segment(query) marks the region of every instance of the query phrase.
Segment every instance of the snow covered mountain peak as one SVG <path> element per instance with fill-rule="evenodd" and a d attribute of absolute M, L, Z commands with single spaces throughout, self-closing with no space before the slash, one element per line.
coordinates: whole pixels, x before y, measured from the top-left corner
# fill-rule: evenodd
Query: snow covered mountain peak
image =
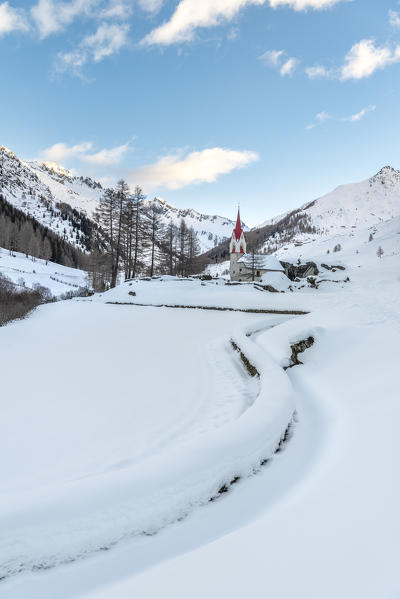
<path fill-rule="evenodd" d="M 384 166 L 377 174 L 370 178 L 370 183 L 372 184 L 376 183 L 391 186 L 400 185 L 400 171 L 397 170 L 390 166 Z"/>
<path fill-rule="evenodd" d="M 174 207 L 172 205 L 162 198 L 158 197 L 155 197 L 154 200 L 149 201 L 153 203 L 154 203 L 160 207 L 161 208 L 170 209 L 174 209 Z"/>
<path fill-rule="evenodd" d="M 34 165 L 35 164 L 47 171 L 51 174 L 56 175 L 60 177 L 65 177 L 70 179 L 74 178 L 72 172 L 56 162 L 50 161 L 46 161 L 40 162 L 34 161 Z"/>
<path fill-rule="evenodd" d="M 273 253 L 283 247 L 287 250 L 291 244 L 298 246 L 315 241 L 319 237 L 328 238 L 340 235 L 353 235 L 357 229 L 363 229 L 400 216 L 400 172 L 390 166 L 385 166 L 374 176 L 361 182 L 342 185 L 325 195 L 302 206 L 298 209 L 284 214 L 261 225 L 258 229 L 263 229 L 265 242 L 261 248 Z"/>
<path fill-rule="evenodd" d="M 7 154 L 11 156 L 15 156 L 14 152 L 5 146 L 1 145 L 0 148 L 0 156 L 2 153 Z"/>

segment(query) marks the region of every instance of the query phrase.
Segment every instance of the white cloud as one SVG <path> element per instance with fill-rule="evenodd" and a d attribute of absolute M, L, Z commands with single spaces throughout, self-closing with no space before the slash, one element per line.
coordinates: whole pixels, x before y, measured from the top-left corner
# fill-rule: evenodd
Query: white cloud
<path fill-rule="evenodd" d="M 314 129 L 317 125 L 320 125 L 329 120 L 333 118 L 332 115 L 325 111 L 320 111 L 315 117 L 314 122 L 310 124 L 305 127 L 306 130 L 310 130 Z"/>
<path fill-rule="evenodd" d="M 166 22 L 152 31 L 144 38 L 143 43 L 150 45 L 155 44 L 167 45 L 192 40 L 196 29 L 202 27 L 209 27 L 218 25 L 224 21 L 228 21 L 233 19 L 238 14 L 240 10 L 250 5 L 263 5 L 267 0 L 181 0 L 172 16 L 170 20 Z"/>
<path fill-rule="evenodd" d="M 355 114 L 351 115 L 347 117 L 344 117 L 340 120 L 344 121 L 349 122 L 357 122 L 363 119 L 367 114 L 376 110 L 376 106 L 374 104 L 363 109 L 359 112 Z"/>
<path fill-rule="evenodd" d="M 78 17 L 82 15 L 89 15 L 91 11 L 96 4 L 98 0 L 73 0 L 70 2 L 56 2 L 53 0 L 39 0 L 38 4 L 32 7 L 31 11 L 31 15 L 39 31 L 41 38 L 44 38 L 50 35 L 61 31 L 70 24 Z"/>
<path fill-rule="evenodd" d="M 377 108 L 374 104 L 363 109 L 359 112 L 355 114 L 351 115 L 347 117 L 337 118 L 333 117 L 329 112 L 323 111 L 317 114 L 314 119 L 314 122 L 310 124 L 305 127 L 306 130 L 311 130 L 329 120 L 348 122 L 356 122 L 360 121 L 370 112 L 374 111 Z"/>
<path fill-rule="evenodd" d="M 328 78 L 331 76 L 331 72 L 324 67 L 325 66 L 317 65 L 319 66 L 310 67 L 306 68 L 305 71 L 307 75 L 310 79 Z"/>
<path fill-rule="evenodd" d="M 262 54 L 259 58 L 265 65 L 274 68 L 278 69 L 282 77 L 287 76 L 292 76 L 299 62 L 296 58 L 285 58 L 285 50 L 269 50 Z"/>
<path fill-rule="evenodd" d="M 400 15 L 398 12 L 391 10 L 389 10 L 389 21 L 392 26 L 396 27 L 400 27 Z"/>
<path fill-rule="evenodd" d="M 306 68 L 305 72 L 310 79 L 329 78 L 340 79 L 341 81 L 354 80 L 359 80 L 371 76 L 376 70 L 383 69 L 389 65 L 400 61 L 400 44 L 393 47 L 388 45 L 376 46 L 374 39 L 365 39 L 353 45 L 347 54 L 344 59 L 344 63 L 341 67 L 328 69 L 321 65 Z"/>
<path fill-rule="evenodd" d="M 340 77 L 343 81 L 351 79 L 361 79 L 371 76 L 377 69 L 382 69 L 391 64 L 400 61 L 400 44 L 392 49 L 388 46 L 375 46 L 374 40 L 370 39 L 365 39 L 354 45 L 345 58 L 345 64 L 341 67 Z"/>
<path fill-rule="evenodd" d="M 132 13 L 132 7 L 130 3 L 126 0 L 110 0 L 109 4 L 102 9 L 98 15 L 100 19 L 114 19 L 125 20 L 129 18 Z"/>
<path fill-rule="evenodd" d="M 10 33 L 14 31 L 27 31 L 29 28 L 23 11 L 12 7 L 8 2 L 4 2 L 0 4 L 0 37 L 5 34 Z"/>
<path fill-rule="evenodd" d="M 320 123 L 322 123 L 332 118 L 332 116 L 328 113 L 325 111 L 321 111 L 323 112 L 318 113 L 315 118 Z"/>
<path fill-rule="evenodd" d="M 54 0 L 39 0 L 37 4 L 31 8 L 31 15 L 42 39 L 50 35 L 61 32 L 80 17 L 105 20 L 112 19 L 125 20 L 130 16 L 132 9 L 129 0 L 71 0 L 68 2 L 61 2 Z"/>
<path fill-rule="evenodd" d="M 125 24 L 120 25 L 103 23 L 98 28 L 95 34 L 85 37 L 82 43 L 82 48 L 87 48 L 92 55 L 95 62 L 99 62 L 105 57 L 119 51 L 124 46 L 127 44 L 128 40 L 129 25 Z"/>
<path fill-rule="evenodd" d="M 128 43 L 128 34 L 130 28 L 128 24 L 114 24 L 102 23 L 94 34 L 87 36 L 83 39 L 75 50 L 68 52 L 58 54 L 58 61 L 55 65 L 56 70 L 60 72 L 71 70 L 75 75 L 80 75 L 82 67 L 89 61 L 99 62 L 105 58 L 117 52 Z"/>
<path fill-rule="evenodd" d="M 298 11 L 310 9 L 324 9 L 332 6 L 344 0 L 180 0 L 170 20 L 153 30 L 141 42 L 148 45 L 168 45 L 193 40 L 196 29 L 220 25 L 223 21 L 230 21 L 244 8 L 254 5 L 260 6 L 267 3 L 274 8 L 286 6 Z"/>
<path fill-rule="evenodd" d="M 280 75 L 283 77 L 289 75 L 287 76 L 292 76 L 297 66 L 298 62 L 298 60 L 294 58 L 289 58 L 288 60 L 284 62 L 280 69 Z"/>
<path fill-rule="evenodd" d="M 290 7 L 297 11 L 301 11 L 309 9 L 321 10 L 324 9 L 329 8 L 344 0 L 269 0 L 270 5 L 272 8 L 276 8 L 286 6 Z"/>
<path fill-rule="evenodd" d="M 93 145 L 92 142 L 83 142 L 79 144 L 72 146 L 60 142 L 55 144 L 51 147 L 47 148 L 40 153 L 39 158 L 46 161 L 56 162 L 60 163 L 79 157 L 91 150 Z"/>
<path fill-rule="evenodd" d="M 103 149 L 93 153 L 93 142 L 87 141 L 69 147 L 66 143 L 59 142 L 39 153 L 39 160 L 54 162 L 61 164 L 66 163 L 73 160 L 77 160 L 97 166 L 111 166 L 120 163 L 130 146 L 129 142 L 117 147 L 109 149 Z"/>
<path fill-rule="evenodd" d="M 120 163 L 125 155 L 129 149 L 129 142 L 120 146 L 114 148 L 108 149 L 103 149 L 95 153 L 91 154 L 86 154 L 82 156 L 82 160 L 87 163 L 98 166 L 110 166 L 115 165 Z"/>
<path fill-rule="evenodd" d="M 216 181 L 220 175 L 229 173 L 236 169 L 242 168 L 259 159 L 256 153 L 248 151 L 237 151 L 217 147 L 190 153 L 185 157 L 171 155 L 161 158 L 157 163 L 138 168 L 130 173 L 130 181 L 134 184 L 140 184 L 151 188 L 162 187 L 175 190 L 190 185 L 206 182 L 210 183 Z"/>
<path fill-rule="evenodd" d="M 232 41 L 236 40 L 239 36 L 239 28 L 235 27 L 232 27 L 229 31 L 227 35 L 227 39 L 230 41 Z"/>
<path fill-rule="evenodd" d="M 259 58 L 262 62 L 268 66 L 278 66 L 284 54 L 284 50 L 269 50 L 262 54 Z"/>
<path fill-rule="evenodd" d="M 148 12 L 154 13 L 158 12 L 161 8 L 163 4 L 164 0 L 139 0 L 139 4 L 140 8 Z"/>

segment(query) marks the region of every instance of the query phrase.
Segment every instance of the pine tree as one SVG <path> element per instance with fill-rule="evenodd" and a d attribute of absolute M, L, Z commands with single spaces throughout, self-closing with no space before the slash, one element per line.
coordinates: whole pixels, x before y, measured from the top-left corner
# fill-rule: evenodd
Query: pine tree
<path fill-rule="evenodd" d="M 187 262 L 186 257 L 187 259 L 187 255 L 188 229 L 185 221 L 182 217 L 180 224 L 178 234 L 179 258 L 179 264 L 178 271 L 181 276 L 185 276 L 186 272 Z"/>
<path fill-rule="evenodd" d="M 145 229 L 143 211 L 143 203 L 146 198 L 145 194 L 140 186 L 136 186 L 132 197 L 133 211 L 133 252 L 132 271 L 131 276 L 135 277 L 137 273 L 139 265 L 139 255 L 141 250 L 143 251 L 145 247 Z"/>
<path fill-rule="evenodd" d="M 123 252 L 123 246 L 124 224 L 125 213 L 128 201 L 129 185 L 122 179 L 118 181 L 115 192 L 116 200 L 116 219 L 115 242 L 115 247 L 114 260 L 112 265 L 111 282 L 111 289 L 116 286 L 120 262 Z"/>
<path fill-rule="evenodd" d="M 164 232 L 160 212 L 160 210 L 155 201 L 153 201 L 146 213 L 148 235 L 150 254 L 150 269 L 149 267 L 150 276 L 153 276 L 157 267 L 159 260 Z"/>
<path fill-rule="evenodd" d="M 162 260 L 161 267 L 167 274 L 172 275 L 176 274 L 175 267 L 175 256 L 176 234 L 176 227 L 171 220 L 167 226 L 164 232 L 163 238 L 161 243 L 162 253 Z"/>
<path fill-rule="evenodd" d="M 190 227 L 188 232 L 187 239 L 187 273 L 192 275 L 195 270 L 195 266 L 196 258 L 200 253 L 200 246 L 197 237 L 197 235 L 193 227 Z"/>
<path fill-rule="evenodd" d="M 98 256 L 102 249 L 109 258 L 108 263 L 110 269 L 110 273 L 114 272 L 115 254 L 115 235 L 117 216 L 117 201 L 116 192 L 112 189 L 106 189 L 100 200 L 99 205 L 95 213 L 95 221 L 102 231 L 96 229 L 94 235 L 93 243 L 94 247 L 94 255 L 91 259 L 92 265 L 99 264 Z"/>

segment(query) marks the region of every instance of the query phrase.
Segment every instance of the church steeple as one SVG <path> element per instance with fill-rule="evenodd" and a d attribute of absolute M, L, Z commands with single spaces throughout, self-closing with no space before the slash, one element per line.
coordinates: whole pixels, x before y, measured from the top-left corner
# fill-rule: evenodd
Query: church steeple
<path fill-rule="evenodd" d="M 236 226 L 234 230 L 235 237 L 236 241 L 239 241 L 242 233 L 243 233 L 243 230 L 241 224 L 240 214 L 240 210 L 238 207 L 238 212 L 237 217 Z"/>
<path fill-rule="evenodd" d="M 238 253 L 242 254 L 246 253 L 246 242 L 243 229 L 241 223 L 240 213 L 240 209 L 238 208 L 237 218 L 236 225 L 232 233 L 231 241 L 230 246 L 230 253 L 233 254 Z"/>

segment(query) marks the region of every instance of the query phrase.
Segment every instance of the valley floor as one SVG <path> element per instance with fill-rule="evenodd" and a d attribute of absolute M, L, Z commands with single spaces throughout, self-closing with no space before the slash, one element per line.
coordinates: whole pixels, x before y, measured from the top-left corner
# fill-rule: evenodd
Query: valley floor
<path fill-rule="evenodd" d="M 399 256 L 395 253 L 362 269 L 352 265 L 347 271 L 352 283 L 302 293 L 266 294 L 252 289 L 170 281 L 129 283 L 93 301 L 66 302 L 41 308 L 27 321 L 0 329 L 6 435 L 1 439 L 5 490 L 1 500 L 1 563 L 6 565 L 5 575 L 23 571 L 0 582 L 0 595 L 12 599 L 123 599 L 251 597 L 270 597 L 309 599 L 397 599 L 400 595 L 398 560 L 400 553 L 400 485 L 398 477 L 400 400 L 397 371 L 400 328 Z M 295 317 L 105 304 L 105 301 L 192 305 L 195 296 L 197 305 L 310 310 L 309 314 Z M 305 364 L 283 372 L 290 359 L 290 345 L 311 335 L 315 345 L 300 356 Z M 228 345 L 233 337 L 261 372 L 261 380 L 250 380 L 238 357 Z M 218 491 L 222 473 L 242 475 L 238 483 L 212 503 L 206 501 L 211 490 Z M 275 456 L 276 441 L 295 410 L 295 420 L 288 443 Z M 257 466 L 262 456 L 271 458 L 264 467 Z M 92 552 L 85 541 L 92 539 Z"/>

